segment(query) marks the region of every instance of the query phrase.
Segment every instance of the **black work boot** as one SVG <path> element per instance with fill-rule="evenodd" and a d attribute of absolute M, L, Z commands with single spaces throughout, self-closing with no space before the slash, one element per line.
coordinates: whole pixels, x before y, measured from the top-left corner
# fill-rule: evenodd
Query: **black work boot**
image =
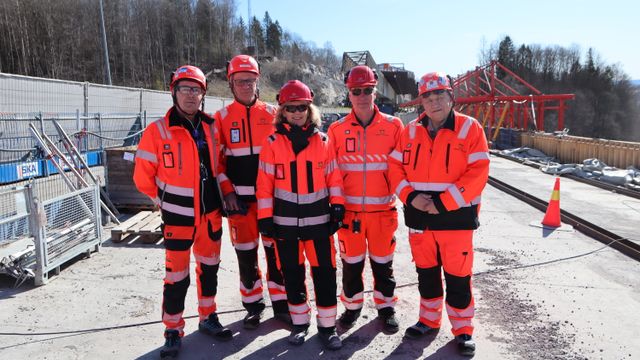
<path fill-rule="evenodd" d="M 411 339 L 418 339 L 424 337 L 424 336 L 437 330 L 436 328 L 429 327 L 429 326 L 419 321 L 417 323 L 406 329 L 404 337 Z"/>
<path fill-rule="evenodd" d="M 475 351 L 476 345 L 471 335 L 467 334 L 463 334 L 456 336 L 456 340 L 460 354 L 464 356 L 475 356 Z"/>
<path fill-rule="evenodd" d="M 177 357 L 181 346 L 181 338 L 178 330 L 165 330 L 164 335 L 165 339 L 165 343 L 163 347 L 160 352 L 160 359 L 172 359 Z"/>
<path fill-rule="evenodd" d="M 359 316 L 360 316 L 361 310 L 352 310 L 348 309 L 340 316 L 339 321 L 339 322 L 342 328 L 348 329 L 354 326 L 355 323 Z"/>
<path fill-rule="evenodd" d="M 254 329 L 258 328 L 263 312 L 265 308 L 265 303 L 258 303 L 254 306 L 250 307 L 247 314 L 243 320 L 243 327 L 246 329 Z"/>
<path fill-rule="evenodd" d="M 227 328 L 222 326 L 220 322 L 216 313 L 212 313 L 206 320 L 200 322 L 198 326 L 199 330 L 220 340 L 227 341 L 232 339 L 233 335 L 231 331 Z"/>
<path fill-rule="evenodd" d="M 308 334 L 308 332 L 309 324 L 303 324 L 301 325 L 293 325 L 292 328 L 291 332 L 288 338 L 288 342 L 291 344 L 296 345 L 302 345 L 305 341 Z"/>
<path fill-rule="evenodd" d="M 337 350 L 342 347 L 342 343 L 341 339 L 337 333 L 335 327 L 331 327 L 327 328 L 319 327 L 318 330 L 318 336 L 322 343 L 325 348 L 329 350 Z"/>
<path fill-rule="evenodd" d="M 395 316 L 395 312 L 393 308 L 387 307 L 389 308 L 384 308 L 378 311 L 378 318 L 382 321 L 383 325 L 383 332 L 387 334 L 393 334 L 399 331 L 399 324 Z"/>

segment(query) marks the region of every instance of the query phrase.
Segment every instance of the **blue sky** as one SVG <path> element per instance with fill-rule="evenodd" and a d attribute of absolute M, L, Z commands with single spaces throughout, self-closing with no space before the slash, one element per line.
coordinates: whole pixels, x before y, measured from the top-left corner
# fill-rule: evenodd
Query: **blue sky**
<path fill-rule="evenodd" d="M 251 14 L 262 21 L 265 11 L 284 28 L 321 47 L 330 41 L 339 57 L 345 51 L 369 50 L 377 63 L 404 63 L 406 69 L 415 72 L 417 77 L 427 72 L 438 70 L 455 75 L 477 67 L 481 49 L 509 35 L 516 45 L 524 44 L 557 45 L 568 47 L 578 44 L 584 55 L 591 46 L 606 64 L 619 64 L 632 79 L 640 79 L 640 6 L 637 0 L 582 1 L 570 0 L 505 1 L 501 0 L 470 1 L 394 0 L 328 0 L 320 1 L 298 0 L 251 0 Z M 237 0 L 239 15 L 247 19 L 247 0 Z"/>

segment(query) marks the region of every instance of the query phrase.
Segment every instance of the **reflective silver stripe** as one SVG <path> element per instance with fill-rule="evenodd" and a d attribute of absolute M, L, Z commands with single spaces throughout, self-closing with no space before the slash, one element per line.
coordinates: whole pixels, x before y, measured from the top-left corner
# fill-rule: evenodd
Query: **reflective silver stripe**
<path fill-rule="evenodd" d="M 342 163 L 339 166 L 341 171 L 365 171 L 365 164 Z M 372 170 L 385 170 L 389 169 L 387 163 L 367 163 L 366 165 L 366 169 L 367 171 Z"/>
<path fill-rule="evenodd" d="M 434 299 L 429 299 L 421 298 L 420 302 L 420 306 L 425 308 L 428 309 L 432 309 L 438 311 L 442 310 L 443 301 L 443 297 L 439 297 Z"/>
<path fill-rule="evenodd" d="M 255 187 L 253 186 L 237 186 L 236 184 L 235 189 L 236 193 L 239 195 L 255 195 Z"/>
<path fill-rule="evenodd" d="M 470 318 L 474 316 L 475 312 L 475 310 L 474 305 L 471 305 L 464 309 L 458 309 L 454 308 L 447 304 L 446 305 L 447 314 L 452 317 L 459 318 Z"/>
<path fill-rule="evenodd" d="M 452 185 L 454 184 L 450 183 L 444 183 L 422 182 L 411 182 L 411 186 L 416 190 L 421 191 L 445 191 Z"/>
<path fill-rule="evenodd" d="M 146 151 L 147 150 L 137 149 L 135 157 L 138 158 L 143 159 L 153 163 L 158 163 L 157 156 L 153 153 Z"/>
<path fill-rule="evenodd" d="M 329 162 L 325 168 L 325 174 L 329 174 L 329 173 L 333 172 L 338 165 L 337 161 L 334 159 L 330 163 Z"/>
<path fill-rule="evenodd" d="M 189 275 L 189 270 L 187 267 L 187 269 L 180 271 L 175 272 L 171 272 L 167 271 L 165 277 L 165 281 L 172 283 L 178 282 L 188 277 Z"/>
<path fill-rule="evenodd" d="M 319 327 L 331 327 L 335 326 L 335 322 L 337 313 L 337 307 L 333 306 L 328 308 L 324 308 L 317 306 L 317 323 Z"/>
<path fill-rule="evenodd" d="M 316 202 L 328 196 L 328 190 L 325 188 L 313 193 L 307 194 L 298 194 L 287 191 L 282 189 L 276 188 L 274 192 L 274 198 L 275 198 L 298 204 L 308 204 Z"/>
<path fill-rule="evenodd" d="M 221 119 L 223 119 L 228 115 L 228 111 L 227 107 L 225 107 L 221 109 L 220 112 Z"/>
<path fill-rule="evenodd" d="M 410 140 L 413 140 L 415 137 L 416 130 L 416 126 L 415 122 L 412 122 L 409 126 L 409 136 Z"/>
<path fill-rule="evenodd" d="M 257 204 L 257 208 L 260 210 L 270 208 L 274 207 L 273 206 L 273 198 L 266 198 L 264 199 L 258 199 Z"/>
<path fill-rule="evenodd" d="M 396 304 L 398 299 L 397 296 L 393 296 L 387 297 L 383 295 L 380 291 L 374 290 L 374 295 L 373 295 L 375 303 L 376 303 L 376 309 L 380 310 L 381 309 L 387 307 L 392 307 Z"/>
<path fill-rule="evenodd" d="M 351 204 L 358 204 L 381 205 L 388 204 L 393 200 L 394 196 L 390 195 L 391 196 L 375 197 L 367 197 L 349 196 L 345 196 L 346 203 Z"/>
<path fill-rule="evenodd" d="M 269 175 L 273 175 L 272 176 L 275 174 L 274 165 L 261 161 L 259 163 L 259 168 L 264 172 Z"/>
<path fill-rule="evenodd" d="M 199 299 L 198 302 L 199 306 L 202 307 L 211 307 L 216 305 L 215 300 L 215 296 L 213 297 L 204 297 Z"/>
<path fill-rule="evenodd" d="M 165 322 L 173 323 L 177 323 L 178 322 L 182 319 L 183 312 L 181 312 L 177 314 L 169 314 L 165 312 L 163 312 L 162 320 Z"/>
<path fill-rule="evenodd" d="M 170 212 L 181 215 L 193 217 L 195 215 L 194 210 L 193 208 L 189 207 L 185 207 L 169 203 L 165 201 L 161 204 L 161 208 Z"/>
<path fill-rule="evenodd" d="M 341 259 L 350 264 L 355 264 L 361 262 L 365 260 L 365 254 L 363 254 L 356 256 L 346 256 L 345 254 L 341 254 Z"/>
<path fill-rule="evenodd" d="M 194 195 L 194 189 L 192 188 L 183 187 L 167 184 L 160 180 L 160 178 L 156 176 L 155 179 L 156 181 L 156 185 L 161 188 L 166 192 L 177 195 L 182 196 L 193 197 Z"/>
<path fill-rule="evenodd" d="M 220 263 L 220 259 L 218 255 L 215 255 L 211 257 L 207 257 L 199 255 L 195 255 L 195 260 L 198 262 L 208 265 L 216 265 Z"/>
<path fill-rule="evenodd" d="M 407 180 L 403 180 L 402 179 L 396 188 L 396 193 L 399 197 L 400 195 L 400 194 L 404 188 L 408 187 L 412 187 L 411 186 Z"/>
<path fill-rule="evenodd" d="M 469 204 L 473 205 L 476 205 L 481 203 L 481 196 L 477 196 L 476 198 L 472 199 L 471 203 Z"/>
<path fill-rule="evenodd" d="M 238 243 L 234 244 L 234 248 L 237 250 L 251 250 L 257 247 L 258 245 L 258 239 L 254 240 L 255 241 L 244 243 Z"/>
<path fill-rule="evenodd" d="M 168 138 L 166 129 L 164 127 L 163 123 L 163 119 L 157 119 L 159 120 L 155 121 L 156 127 L 158 128 L 160 135 L 160 137 L 164 140 L 166 140 Z"/>
<path fill-rule="evenodd" d="M 389 156 L 399 162 L 402 162 L 402 153 L 396 150 L 393 150 L 391 154 Z"/>
<path fill-rule="evenodd" d="M 310 309 L 309 305 L 305 302 L 306 303 L 298 304 L 299 305 L 288 304 L 289 311 L 293 313 L 301 314 L 303 313 L 307 313 L 311 310 Z"/>
<path fill-rule="evenodd" d="M 470 164 L 476 161 L 481 160 L 489 160 L 489 153 L 487 152 L 477 152 L 469 155 L 468 160 L 468 164 Z"/>
<path fill-rule="evenodd" d="M 242 282 L 241 281 L 239 285 L 241 293 L 250 293 L 258 289 L 261 289 L 262 287 L 262 283 L 261 279 L 259 279 L 255 281 L 253 288 L 246 288 Z"/>
<path fill-rule="evenodd" d="M 303 218 L 289 217 L 273 216 L 274 223 L 278 225 L 289 226 L 307 226 L 324 224 L 329 222 L 331 216 L 327 215 L 323 215 L 312 217 Z"/>
<path fill-rule="evenodd" d="M 218 182 L 221 183 L 225 181 L 227 181 L 230 179 L 225 175 L 227 174 L 221 173 L 219 174 L 218 175 Z"/>
<path fill-rule="evenodd" d="M 336 196 L 341 197 L 343 196 L 342 189 L 341 187 L 331 187 L 330 186 L 329 191 L 330 196 L 334 197 Z"/>
<path fill-rule="evenodd" d="M 462 195 L 457 186 L 453 185 L 447 189 L 459 207 L 469 206 L 468 205 Z"/>
<path fill-rule="evenodd" d="M 253 151 L 253 155 L 259 154 L 261 150 L 261 146 L 255 146 L 253 147 L 236 148 L 234 149 L 230 148 L 226 148 L 225 150 L 225 154 L 227 155 L 234 156 L 245 156 L 252 155 L 252 149 Z"/>
<path fill-rule="evenodd" d="M 369 255 L 370 259 L 379 264 L 385 264 L 393 260 L 393 252 L 392 254 L 385 256 L 377 256 L 370 254 Z"/>
<path fill-rule="evenodd" d="M 244 296 L 244 294 L 241 298 L 243 303 L 253 303 L 258 301 L 262 299 L 262 295 L 261 293 L 250 296 Z"/>
<path fill-rule="evenodd" d="M 151 200 L 153 201 L 155 205 L 159 205 L 161 203 L 161 199 L 156 196 L 156 197 Z"/>
<path fill-rule="evenodd" d="M 458 135 L 458 139 L 466 139 L 469 130 L 474 120 L 474 119 L 470 117 L 466 117 L 466 119 Z"/>

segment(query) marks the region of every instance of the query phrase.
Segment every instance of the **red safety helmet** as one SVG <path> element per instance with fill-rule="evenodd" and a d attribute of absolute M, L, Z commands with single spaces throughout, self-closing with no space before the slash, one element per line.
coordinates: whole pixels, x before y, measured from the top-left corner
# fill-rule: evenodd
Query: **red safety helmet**
<path fill-rule="evenodd" d="M 233 74 L 239 72 L 250 72 L 255 74 L 260 75 L 259 65 L 256 60 L 252 57 L 248 55 L 237 55 L 228 62 L 227 63 L 227 78 L 230 79 Z"/>
<path fill-rule="evenodd" d="M 309 88 L 309 87 L 302 82 L 298 80 L 290 80 L 282 87 L 276 97 L 279 105 L 289 102 L 294 101 L 313 101 L 314 94 Z"/>
<path fill-rule="evenodd" d="M 449 76 L 443 73 L 439 72 L 432 72 L 428 73 L 421 77 L 418 84 L 419 96 L 425 93 L 437 90 L 443 90 L 452 91 L 451 82 Z"/>
<path fill-rule="evenodd" d="M 373 86 L 377 85 L 377 81 L 378 77 L 376 73 L 372 69 L 365 65 L 358 65 L 349 70 L 345 75 L 344 82 L 348 88 L 363 87 Z"/>
<path fill-rule="evenodd" d="M 201 69 L 195 66 L 189 65 L 183 65 L 176 69 L 172 74 L 170 86 L 170 91 L 173 92 L 175 86 L 179 81 L 184 80 L 189 80 L 197 82 L 206 93 L 207 87 L 207 81 L 205 76 Z"/>

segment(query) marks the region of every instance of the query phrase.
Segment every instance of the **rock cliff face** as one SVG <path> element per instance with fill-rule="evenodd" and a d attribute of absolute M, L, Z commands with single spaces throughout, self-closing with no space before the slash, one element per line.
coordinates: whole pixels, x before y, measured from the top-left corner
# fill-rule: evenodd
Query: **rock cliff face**
<path fill-rule="evenodd" d="M 274 60 L 261 63 L 261 70 L 262 74 L 259 87 L 260 91 L 260 97 L 264 100 L 271 103 L 275 103 L 275 97 L 280 88 L 286 81 L 296 79 L 301 81 L 308 85 L 315 94 L 314 103 L 319 106 L 328 107 L 336 107 L 342 105 L 347 95 L 347 91 L 342 80 L 342 76 L 338 71 L 334 71 L 321 66 L 316 65 L 303 62 L 296 63 L 285 60 Z M 219 76 L 214 78 L 210 84 L 210 95 L 225 97 L 230 97 L 230 92 L 222 71 Z"/>

